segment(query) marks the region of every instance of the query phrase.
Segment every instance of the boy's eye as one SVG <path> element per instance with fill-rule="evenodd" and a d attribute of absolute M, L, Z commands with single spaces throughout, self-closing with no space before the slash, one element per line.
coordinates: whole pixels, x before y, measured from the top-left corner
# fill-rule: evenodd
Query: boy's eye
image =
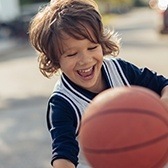
<path fill-rule="evenodd" d="M 92 47 L 88 48 L 88 50 L 93 50 L 97 48 L 97 46 Z"/>
<path fill-rule="evenodd" d="M 77 54 L 77 53 L 78 52 L 66 55 L 69 57 L 74 56 Z"/>

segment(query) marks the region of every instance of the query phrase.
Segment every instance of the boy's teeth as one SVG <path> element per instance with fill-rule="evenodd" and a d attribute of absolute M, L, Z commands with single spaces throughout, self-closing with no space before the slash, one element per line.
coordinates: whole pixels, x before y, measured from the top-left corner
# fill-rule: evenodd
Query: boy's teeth
<path fill-rule="evenodd" d="M 93 74 L 93 71 L 94 67 L 93 66 L 87 69 L 78 70 L 78 74 L 83 77 L 87 77 Z"/>
<path fill-rule="evenodd" d="M 86 73 L 92 70 L 92 66 L 91 68 L 83 70 L 79 70 L 80 73 Z"/>

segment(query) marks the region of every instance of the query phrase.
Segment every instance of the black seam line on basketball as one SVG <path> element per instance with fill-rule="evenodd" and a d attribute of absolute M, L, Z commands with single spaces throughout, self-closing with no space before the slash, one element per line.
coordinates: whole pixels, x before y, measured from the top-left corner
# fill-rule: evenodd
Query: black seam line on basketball
<path fill-rule="evenodd" d="M 82 124 L 83 126 L 89 121 L 95 118 L 95 117 L 99 117 L 103 115 L 108 115 L 112 113 L 119 114 L 124 112 L 125 114 L 127 113 L 131 114 L 129 113 L 135 114 L 135 113 L 140 115 L 144 114 L 142 115 L 149 115 L 153 117 L 155 117 L 159 119 L 163 122 L 164 122 L 167 127 L 168 127 L 168 119 L 166 119 L 161 115 L 157 114 L 152 111 L 144 109 L 133 109 L 125 108 L 121 108 L 119 109 L 115 109 L 109 110 L 111 109 L 98 113 L 97 113 L 88 118 L 84 120 Z"/>
<path fill-rule="evenodd" d="M 84 151 L 88 153 L 98 153 L 98 154 L 102 153 L 111 154 L 111 153 L 115 154 L 123 152 L 127 152 L 131 150 L 136 150 L 140 148 L 141 148 L 141 149 L 151 145 L 156 144 L 156 143 L 161 141 L 168 137 L 168 133 L 165 134 L 159 137 L 154 139 L 140 144 L 129 146 L 124 147 L 120 148 L 112 149 L 95 149 L 83 147 Z"/>

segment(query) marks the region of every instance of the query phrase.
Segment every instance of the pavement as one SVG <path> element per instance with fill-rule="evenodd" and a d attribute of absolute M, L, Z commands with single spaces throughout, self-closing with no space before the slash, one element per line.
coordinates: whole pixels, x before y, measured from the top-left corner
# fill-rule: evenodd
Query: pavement
<path fill-rule="evenodd" d="M 47 100 L 53 88 L 56 79 L 45 79 L 40 73 L 38 69 L 37 58 L 36 54 L 29 44 L 30 43 L 25 42 L 21 42 L 16 40 L 12 42 L 14 43 L 5 41 L 4 44 L 6 50 L 3 48 L 0 53 L 0 74 L 1 78 L 0 87 L 0 168 L 22 168 L 20 167 L 29 168 L 50 168 L 50 160 L 51 156 L 50 143 L 50 136 L 47 130 L 45 118 L 46 112 L 46 106 Z"/>
<path fill-rule="evenodd" d="M 37 55 L 28 42 L 13 39 L 13 40 L 0 41 L 0 74 L 1 78 L 0 87 L 0 168 L 50 168 L 51 146 L 50 136 L 47 130 L 45 118 L 46 112 L 46 106 L 47 100 L 51 93 L 55 82 L 57 80 L 57 76 L 51 79 L 48 79 L 42 76 L 38 70 Z M 111 22 L 110 27 L 117 31 L 122 38 L 122 48 L 119 57 L 127 60 L 141 67 L 147 66 L 151 69 L 157 71 L 158 73 L 168 77 L 168 36 L 158 35 L 158 25 L 160 21 L 160 17 L 156 12 L 146 8 L 142 8 L 114 18 Z"/>

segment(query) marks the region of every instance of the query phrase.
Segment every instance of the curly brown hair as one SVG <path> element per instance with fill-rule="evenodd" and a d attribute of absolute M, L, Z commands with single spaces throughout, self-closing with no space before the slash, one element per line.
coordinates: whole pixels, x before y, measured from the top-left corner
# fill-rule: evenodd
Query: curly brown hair
<path fill-rule="evenodd" d="M 86 38 L 91 41 L 95 43 L 99 43 L 102 47 L 103 55 L 111 54 L 113 56 L 117 56 L 119 52 L 119 41 L 115 33 L 111 31 L 104 28 L 102 23 L 101 16 L 99 12 L 97 4 L 92 0 L 53 0 L 41 10 L 35 16 L 30 23 L 29 31 L 29 35 L 30 41 L 32 45 L 38 52 L 39 68 L 43 75 L 49 78 L 51 76 L 57 72 L 60 67 L 59 63 L 59 59 L 62 53 L 62 46 L 61 42 L 63 38 L 63 33 L 65 33 L 72 37 L 76 39 L 82 39 Z M 93 38 L 89 30 L 88 32 L 88 26 L 91 31 L 95 38 Z"/>

